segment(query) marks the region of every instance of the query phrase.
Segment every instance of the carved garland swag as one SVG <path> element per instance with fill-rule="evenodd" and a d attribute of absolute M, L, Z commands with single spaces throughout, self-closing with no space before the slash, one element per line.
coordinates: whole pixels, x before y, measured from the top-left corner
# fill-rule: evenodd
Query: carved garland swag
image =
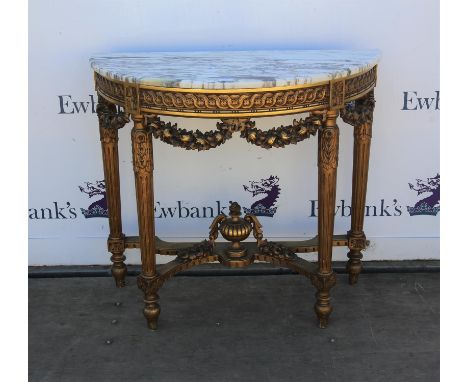
<path fill-rule="evenodd" d="M 219 146 L 231 139 L 234 132 L 240 132 L 240 136 L 250 143 L 266 149 L 277 147 L 284 147 L 290 144 L 296 144 L 308 138 L 312 135 L 315 136 L 318 129 L 323 123 L 323 112 L 312 112 L 308 117 L 298 120 L 294 119 L 291 125 L 275 127 L 268 130 L 262 130 L 255 127 L 255 122 L 244 118 L 234 118 L 224 119 L 216 124 L 216 130 L 203 132 L 198 129 L 194 131 L 178 128 L 178 123 L 164 122 L 158 116 L 146 115 L 146 125 L 151 130 L 154 137 L 175 147 L 179 147 L 189 150 L 208 150 Z M 375 101 L 372 92 L 362 100 L 349 102 L 344 109 L 340 109 L 340 114 L 344 121 L 354 126 L 372 122 L 372 115 Z M 105 103 L 99 103 L 97 110 L 99 119 L 104 127 L 110 129 L 119 129 L 129 122 L 129 115 L 123 111 L 110 109 Z"/>

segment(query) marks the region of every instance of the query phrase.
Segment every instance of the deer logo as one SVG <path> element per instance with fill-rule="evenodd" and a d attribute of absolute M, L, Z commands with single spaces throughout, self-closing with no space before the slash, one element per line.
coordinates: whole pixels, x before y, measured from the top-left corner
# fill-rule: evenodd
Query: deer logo
<path fill-rule="evenodd" d="M 87 209 L 81 208 L 81 211 L 85 218 L 108 217 L 107 201 L 106 197 L 105 182 L 104 180 L 100 181 L 96 181 L 95 183 L 85 182 L 85 187 L 79 186 L 80 191 L 88 195 L 89 199 L 95 196 L 100 196 L 101 198 L 91 203 Z"/>
<path fill-rule="evenodd" d="M 269 178 L 258 181 L 251 181 L 249 186 L 244 185 L 244 190 L 252 194 L 252 198 L 258 195 L 267 195 L 262 198 L 254 202 L 251 206 L 251 208 L 243 208 L 245 214 L 252 214 L 258 216 L 264 216 L 273 217 L 277 209 L 278 208 L 274 206 L 280 194 L 280 188 L 278 184 L 279 178 L 276 176 L 271 175 Z"/>
<path fill-rule="evenodd" d="M 426 193 L 430 193 L 430 195 L 418 201 L 413 207 L 407 206 L 407 209 L 410 215 L 410 216 L 419 215 L 427 215 L 436 216 L 440 209 L 440 176 L 438 173 L 435 177 L 431 178 L 427 178 L 426 182 L 420 179 L 416 179 L 416 185 L 409 183 L 409 188 L 412 190 L 417 191 L 418 196 Z"/>

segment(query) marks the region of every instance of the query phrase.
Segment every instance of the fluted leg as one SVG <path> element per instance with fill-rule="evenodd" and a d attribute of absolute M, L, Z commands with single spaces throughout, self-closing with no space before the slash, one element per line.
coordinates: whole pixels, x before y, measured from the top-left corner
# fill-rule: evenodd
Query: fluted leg
<path fill-rule="evenodd" d="M 362 269 L 362 252 L 366 247 L 366 237 L 363 230 L 368 173 L 372 130 L 372 118 L 374 103 L 373 92 L 360 100 L 355 101 L 354 107 L 350 107 L 345 111 L 344 120 L 354 126 L 354 142 L 353 165 L 352 193 L 351 216 L 351 229 L 348 233 L 348 243 L 349 251 L 347 255 L 349 259 L 347 263 L 347 271 L 349 275 L 349 284 L 355 284 Z"/>
<path fill-rule="evenodd" d="M 108 251 L 112 253 L 111 260 L 113 264 L 111 270 L 117 287 L 123 287 L 125 284 L 125 277 L 127 273 L 127 268 L 124 262 L 126 258 L 124 255 L 124 236 L 122 232 L 121 209 L 119 168 L 118 137 L 118 129 L 124 126 L 128 119 L 123 113 L 117 113 L 116 106 L 106 101 L 99 95 L 98 100 L 97 112 L 99 120 L 99 126 L 102 151 L 108 213 L 110 233 L 108 239 Z"/>
<path fill-rule="evenodd" d="M 145 306 L 143 312 L 147 320 L 149 329 L 157 329 L 157 322 L 160 312 L 160 308 L 157 302 L 158 298 L 157 292 L 158 286 L 158 282 L 156 274 L 155 249 L 154 197 L 153 182 L 153 154 L 152 135 L 150 130 L 144 124 L 144 116 L 136 114 L 131 116 L 134 122 L 134 126 L 132 130 L 132 146 L 136 193 L 141 256 L 142 266 L 142 272 L 138 278 L 138 286 L 144 293 L 144 298 Z"/>
<path fill-rule="evenodd" d="M 319 320 L 319 327 L 323 328 L 327 327 L 329 315 L 331 314 L 332 308 L 330 303 L 329 292 L 331 288 L 335 283 L 336 278 L 331 266 L 332 256 L 335 206 L 336 196 L 336 179 L 338 159 L 339 135 L 339 130 L 336 124 L 336 120 L 338 113 L 336 110 L 329 110 L 326 115 L 325 125 L 319 129 L 318 146 L 318 183 L 319 187 L 318 194 L 318 228 L 319 244 L 318 263 L 319 267 L 317 275 L 312 280 L 317 289 L 315 309 Z"/>

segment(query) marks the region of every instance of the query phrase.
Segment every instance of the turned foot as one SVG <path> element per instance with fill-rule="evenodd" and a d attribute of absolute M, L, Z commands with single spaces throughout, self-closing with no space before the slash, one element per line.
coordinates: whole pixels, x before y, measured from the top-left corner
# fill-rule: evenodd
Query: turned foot
<path fill-rule="evenodd" d="M 329 292 L 317 292 L 316 296 L 317 300 L 315 306 L 315 311 L 317 315 L 318 319 L 318 324 L 319 328 L 326 328 L 328 324 L 329 317 L 332 311 L 332 308 L 330 304 Z"/>
<path fill-rule="evenodd" d="M 114 278 L 117 287 L 123 287 L 126 285 L 125 278 L 127 274 L 127 267 L 125 263 L 124 262 L 126 258 L 123 254 L 119 253 L 116 253 L 111 256 L 111 260 L 113 264 L 111 270 L 112 275 Z"/>
<path fill-rule="evenodd" d="M 152 330 L 156 330 L 157 328 L 157 324 L 160 313 L 160 305 L 155 301 L 160 299 L 158 295 L 156 295 L 156 300 L 154 301 L 149 301 L 145 300 L 145 308 L 143 309 L 143 313 L 147 321 L 148 328 Z"/>
<path fill-rule="evenodd" d="M 356 284 L 358 280 L 359 275 L 361 272 L 362 268 L 362 264 L 361 260 L 363 256 L 361 252 L 358 250 L 351 250 L 347 255 L 348 259 L 349 258 L 346 269 L 348 273 L 348 281 L 350 285 Z"/>
<path fill-rule="evenodd" d="M 161 285 L 161 283 L 157 276 L 149 276 L 139 275 L 137 279 L 137 284 L 140 289 L 144 292 L 144 298 L 145 306 L 143 310 L 143 313 L 146 319 L 149 329 L 153 330 L 157 330 L 157 324 L 158 318 L 160 314 L 160 307 L 158 303 L 159 299 L 157 292 L 158 289 Z"/>
<path fill-rule="evenodd" d="M 329 317 L 332 311 L 332 308 L 330 302 L 330 290 L 336 283 L 336 274 L 333 272 L 326 274 L 317 273 L 313 275 L 311 280 L 313 285 L 317 288 L 315 309 L 318 319 L 318 326 L 321 328 L 326 328 L 328 324 Z"/>

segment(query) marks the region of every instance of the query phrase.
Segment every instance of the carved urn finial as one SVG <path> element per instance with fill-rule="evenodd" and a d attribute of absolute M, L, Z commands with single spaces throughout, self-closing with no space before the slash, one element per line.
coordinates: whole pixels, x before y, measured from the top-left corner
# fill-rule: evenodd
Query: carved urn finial
<path fill-rule="evenodd" d="M 213 245 L 219 233 L 228 241 L 232 244 L 226 248 L 220 256 L 219 261 L 225 265 L 231 267 L 241 267 L 246 266 L 254 261 L 254 257 L 252 251 L 249 252 L 246 248 L 242 246 L 240 242 L 248 238 L 253 229 L 253 234 L 257 241 L 257 246 L 264 244 L 262 226 L 258 220 L 254 215 L 248 214 L 241 218 L 241 206 L 236 202 L 230 202 L 229 211 L 229 217 L 223 214 L 217 215 L 210 226 L 209 242 Z"/>
<path fill-rule="evenodd" d="M 246 250 L 241 246 L 240 242 L 248 238 L 252 230 L 251 223 L 243 218 L 241 218 L 241 206 L 236 202 L 232 202 L 229 207 L 230 217 L 224 219 L 219 225 L 219 231 L 224 238 L 232 243 L 231 247 L 226 251 L 230 257 L 241 257 L 246 254 Z"/>

